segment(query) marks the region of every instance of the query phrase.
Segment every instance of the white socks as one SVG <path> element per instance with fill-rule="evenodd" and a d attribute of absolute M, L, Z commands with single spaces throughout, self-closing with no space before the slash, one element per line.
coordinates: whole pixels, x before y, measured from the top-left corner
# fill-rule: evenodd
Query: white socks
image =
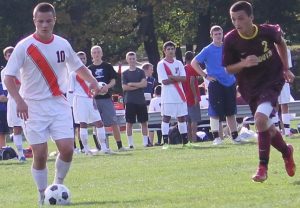
<path fill-rule="evenodd" d="M 86 152 L 90 151 L 90 148 L 88 144 L 88 132 L 87 128 L 80 128 L 80 138 L 82 143 L 84 147 L 84 151 Z"/>
<path fill-rule="evenodd" d="M 186 122 L 178 122 L 178 129 L 180 133 L 180 134 L 184 134 L 187 133 L 187 126 Z"/>
<path fill-rule="evenodd" d="M 163 122 L 162 121 L 161 126 L 162 135 L 168 135 L 169 134 L 169 130 L 170 128 L 169 123 Z"/>
<path fill-rule="evenodd" d="M 290 115 L 289 113 L 287 114 L 282 114 L 282 121 L 284 126 L 284 130 L 285 136 L 288 136 L 290 133 Z"/>
<path fill-rule="evenodd" d="M 143 135 L 143 145 L 146 146 L 148 145 L 148 136 L 146 135 L 147 136 Z"/>
<path fill-rule="evenodd" d="M 101 144 L 101 149 L 102 151 L 106 151 L 108 150 L 106 142 L 106 135 L 104 127 L 100 127 L 102 128 L 96 128 L 97 133 L 97 137 L 99 140 L 100 146 Z"/>
<path fill-rule="evenodd" d="M 132 134 L 131 136 L 128 136 L 127 134 L 128 146 L 134 146 L 133 138 Z"/>
<path fill-rule="evenodd" d="M 14 133 L 13 137 L 13 141 L 16 147 L 18 154 L 18 158 L 21 159 L 19 158 L 24 157 L 23 148 L 22 143 L 23 143 L 22 139 L 22 135 L 15 135 Z"/>
<path fill-rule="evenodd" d="M 36 184 L 38 190 L 40 194 L 40 197 L 42 197 L 44 196 L 44 192 L 47 187 L 48 183 L 48 171 L 47 166 L 45 169 L 41 170 L 37 170 L 32 167 L 31 170 L 33 178 Z"/>
<path fill-rule="evenodd" d="M 59 154 L 56 159 L 55 166 L 55 175 L 53 184 L 54 183 L 59 184 L 63 184 L 64 178 L 65 178 L 67 173 L 68 173 L 71 163 L 72 162 L 67 162 L 63 161 L 59 158 Z"/>

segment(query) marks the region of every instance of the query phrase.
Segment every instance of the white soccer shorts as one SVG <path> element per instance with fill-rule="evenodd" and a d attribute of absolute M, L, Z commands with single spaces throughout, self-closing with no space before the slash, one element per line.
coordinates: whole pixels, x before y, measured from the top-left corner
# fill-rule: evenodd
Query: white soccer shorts
<path fill-rule="evenodd" d="M 86 97 L 78 96 L 75 95 L 73 99 L 73 111 L 75 123 L 81 123 L 79 122 L 89 123 L 93 123 L 101 120 L 101 117 L 99 112 L 97 108 L 96 102 L 91 98 Z"/>
<path fill-rule="evenodd" d="M 29 116 L 28 120 L 23 123 L 22 127 L 29 144 L 37 144 L 46 143 L 50 137 L 52 140 L 67 139 L 74 139 L 73 121 L 71 107 L 65 97 L 60 96 L 58 97 L 53 97 L 48 99 L 40 100 L 25 100 L 28 106 L 28 110 Z"/>
<path fill-rule="evenodd" d="M 187 108 L 187 104 L 185 103 L 162 103 L 161 106 L 161 115 L 170 116 L 174 118 L 185 116 L 188 114 Z"/>

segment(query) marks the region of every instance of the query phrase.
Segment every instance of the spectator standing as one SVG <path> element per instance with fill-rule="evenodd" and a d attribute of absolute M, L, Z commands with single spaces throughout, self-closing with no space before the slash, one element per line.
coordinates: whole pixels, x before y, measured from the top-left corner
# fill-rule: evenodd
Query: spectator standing
<path fill-rule="evenodd" d="M 136 119 L 141 125 L 143 140 L 143 144 L 145 147 L 149 146 L 148 141 L 148 129 L 147 125 L 148 117 L 147 107 L 144 95 L 144 89 L 147 85 L 145 74 L 143 70 L 136 67 L 136 52 L 128 52 L 126 55 L 126 60 L 130 68 L 126 70 L 122 74 L 122 86 L 124 93 L 125 112 L 126 124 L 126 131 L 128 142 L 130 148 L 134 148 L 134 144 L 133 140 L 132 131 L 133 124 L 136 123 Z"/>

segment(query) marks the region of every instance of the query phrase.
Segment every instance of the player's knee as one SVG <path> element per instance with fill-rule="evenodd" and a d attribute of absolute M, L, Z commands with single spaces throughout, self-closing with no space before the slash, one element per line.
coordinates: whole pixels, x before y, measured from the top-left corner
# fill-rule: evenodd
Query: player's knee
<path fill-rule="evenodd" d="M 263 131 L 267 129 L 268 129 L 269 126 L 268 125 L 269 118 L 265 115 L 261 113 L 256 113 L 254 118 L 256 127 L 258 131 Z"/>

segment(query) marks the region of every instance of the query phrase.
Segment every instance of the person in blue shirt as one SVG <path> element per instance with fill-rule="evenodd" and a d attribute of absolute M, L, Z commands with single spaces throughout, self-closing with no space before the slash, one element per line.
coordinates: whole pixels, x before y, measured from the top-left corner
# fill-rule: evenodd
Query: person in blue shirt
<path fill-rule="evenodd" d="M 149 105 L 150 103 L 151 98 L 153 98 L 154 90 L 154 89 L 157 84 L 157 83 L 156 79 L 152 76 L 153 74 L 153 65 L 150 63 L 146 63 L 142 65 L 142 69 L 144 70 L 146 78 L 147 84 L 146 88 L 144 88 L 144 93 L 146 101 L 146 104 Z"/>
<path fill-rule="evenodd" d="M 212 43 L 202 49 L 202 50 L 192 61 L 192 66 L 196 71 L 200 75 L 208 80 L 209 80 L 208 90 L 209 100 L 209 106 L 208 113 L 210 117 L 210 125 L 214 140 L 212 145 L 219 145 L 224 143 L 219 134 L 220 120 L 223 120 L 226 116 L 227 123 L 230 129 L 232 138 L 235 145 L 241 143 L 241 139 L 238 135 L 237 129 L 237 125 L 235 115 L 237 111 L 236 104 L 236 81 L 234 75 L 227 73 L 225 68 L 222 65 L 223 36 L 223 30 L 220 26 L 216 25 L 211 27 L 210 34 L 212 39 Z M 205 73 L 199 64 L 204 64 L 207 72 Z"/>

